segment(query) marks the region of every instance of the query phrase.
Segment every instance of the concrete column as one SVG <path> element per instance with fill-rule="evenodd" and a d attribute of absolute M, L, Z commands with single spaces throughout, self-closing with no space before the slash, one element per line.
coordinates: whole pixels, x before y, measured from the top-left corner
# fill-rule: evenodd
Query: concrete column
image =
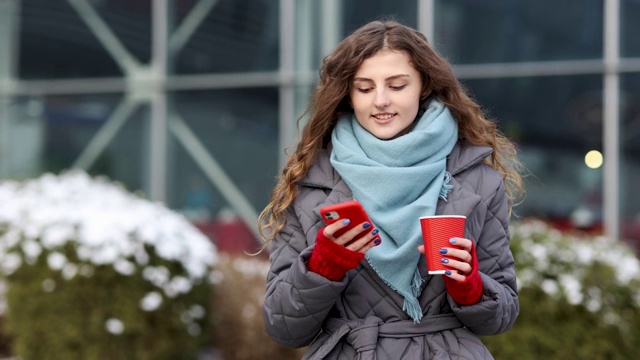
<path fill-rule="evenodd" d="M 17 72 L 18 43 L 19 27 L 19 18 L 20 0 L 2 0 L 0 3 L 0 179 L 7 177 L 10 172 L 11 146 L 10 147 L 11 133 L 10 122 L 14 119 L 15 113 L 14 100 L 15 102 L 15 83 Z"/>
<path fill-rule="evenodd" d="M 604 75 L 603 140 L 604 151 L 603 186 L 603 205 L 605 234 L 614 239 L 618 239 L 620 235 L 620 190 L 620 142 L 619 129 L 620 125 L 619 98 L 620 57 L 619 53 L 620 33 L 620 0 L 606 0 L 604 11 L 604 56 L 605 70 Z"/>

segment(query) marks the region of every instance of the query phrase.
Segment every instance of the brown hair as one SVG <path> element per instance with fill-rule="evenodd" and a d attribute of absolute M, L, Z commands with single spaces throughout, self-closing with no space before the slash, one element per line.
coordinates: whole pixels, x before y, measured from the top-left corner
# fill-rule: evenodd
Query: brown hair
<path fill-rule="evenodd" d="M 318 151 L 327 146 L 338 118 L 342 113 L 352 111 L 349 105 L 349 93 L 354 75 L 364 60 L 387 48 L 408 54 L 414 67 L 421 75 L 423 85 L 422 100 L 432 95 L 445 104 L 457 120 L 460 138 L 471 144 L 489 146 L 494 149 L 492 156 L 484 161 L 503 175 L 510 209 L 518 198 L 524 193 L 522 179 L 518 172 L 520 165 L 517 159 L 515 146 L 499 132 L 495 123 L 485 117 L 479 105 L 467 95 L 465 88 L 459 83 L 449 63 L 431 48 L 425 36 L 416 30 L 393 21 L 375 21 L 362 26 L 342 41 L 333 52 L 324 58 L 320 71 L 320 80 L 311 98 L 308 108 L 298 122 L 306 115 L 310 115 L 294 153 L 290 155 L 286 164 L 271 195 L 269 203 L 259 216 L 259 231 L 267 243 L 284 227 L 286 220 L 284 213 L 298 194 L 298 183 L 305 175 L 314 162 Z"/>

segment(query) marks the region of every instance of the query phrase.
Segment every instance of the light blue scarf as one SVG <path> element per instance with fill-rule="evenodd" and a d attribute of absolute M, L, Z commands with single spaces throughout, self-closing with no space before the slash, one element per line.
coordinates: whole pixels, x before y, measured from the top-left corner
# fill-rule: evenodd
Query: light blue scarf
<path fill-rule="evenodd" d="M 353 192 L 354 198 L 361 202 L 379 231 L 383 242 L 366 253 L 366 258 L 372 267 L 389 286 L 404 297 L 403 310 L 417 322 L 423 317 L 418 300 L 422 280 L 417 267 L 420 255 L 416 248 L 422 241 L 419 217 L 434 215 L 439 196 L 445 199 L 451 187 L 448 183 L 450 176 L 446 171 L 446 158 L 455 145 L 458 135 L 457 125 L 450 112 L 442 103 L 433 99 L 410 133 L 388 141 L 379 139 L 360 126 L 353 114 L 341 116 L 332 134 L 333 149 L 329 160 Z"/>

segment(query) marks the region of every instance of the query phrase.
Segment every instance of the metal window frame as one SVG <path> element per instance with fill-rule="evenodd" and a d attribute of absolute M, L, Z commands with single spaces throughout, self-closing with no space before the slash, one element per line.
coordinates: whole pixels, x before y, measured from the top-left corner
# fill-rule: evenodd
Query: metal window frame
<path fill-rule="evenodd" d="M 312 86 L 317 78 L 317 72 L 296 68 L 296 7 L 301 5 L 294 0 L 279 0 L 280 14 L 280 63 L 278 71 L 254 73 L 179 75 L 169 73 L 170 57 L 180 50 L 209 12 L 213 11 L 218 0 L 199 0 L 194 9 L 173 32 L 168 34 L 171 0 L 153 0 L 152 21 L 153 26 L 152 57 L 149 65 L 140 64 L 126 49 L 87 0 L 67 0 L 78 13 L 123 71 L 123 77 L 74 79 L 70 80 L 16 80 L 15 63 L 17 35 L 14 31 L 0 31 L 0 129 L 0 151 L 6 150 L 12 100 L 19 96 L 107 93 L 121 93 L 125 95 L 107 123 L 78 157 L 74 166 L 87 168 L 112 139 L 138 105 L 148 103 L 151 107 L 150 175 L 148 181 L 151 198 L 166 199 L 167 139 L 169 132 L 178 138 L 189 138 L 183 123 L 172 123 L 175 119 L 167 105 L 167 92 L 178 90 L 239 88 L 250 87 L 278 87 L 280 91 L 279 114 L 279 167 L 287 161 L 283 149 L 295 141 L 294 121 L 298 117 L 296 106 L 296 86 Z M 640 58 L 620 58 L 619 51 L 620 30 L 620 0 L 604 0 L 604 59 L 588 60 L 454 65 L 455 72 L 461 79 L 603 74 L 603 138 L 605 162 L 603 190 L 605 233 L 612 238 L 619 238 L 620 213 L 619 184 L 620 180 L 619 101 L 620 74 L 640 72 Z M 196 161 L 221 192 L 235 194 L 229 200 L 251 230 L 255 228 L 256 211 L 251 207 L 242 193 L 225 181 L 213 181 L 214 177 L 224 179 L 224 171 L 207 165 L 216 161 L 211 154 L 200 154 L 201 159 Z M 340 12 L 339 0 L 324 1 L 320 15 L 323 19 L 322 52 L 328 51 L 339 41 L 336 29 Z M 418 28 L 429 38 L 433 38 L 435 0 L 417 0 Z M 20 19 L 16 11 L 1 12 L 3 26 L 16 26 Z M 20 0 L 4 0 L 0 6 L 19 8 Z M 8 168 L 0 155 L 0 177 L 8 177 Z M 151 85 L 140 91 L 140 84 L 146 82 Z"/>

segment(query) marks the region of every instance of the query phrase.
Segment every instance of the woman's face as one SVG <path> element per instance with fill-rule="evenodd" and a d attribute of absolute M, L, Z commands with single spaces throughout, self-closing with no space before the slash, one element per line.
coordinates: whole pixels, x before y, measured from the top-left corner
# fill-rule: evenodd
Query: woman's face
<path fill-rule="evenodd" d="M 422 86 L 422 82 L 419 72 L 410 64 L 410 58 L 405 52 L 383 49 L 371 57 L 364 60 L 356 72 L 350 90 L 350 103 L 353 109 L 357 120 L 362 127 L 378 138 L 385 140 L 392 139 L 408 132 L 418 112 Z"/>

